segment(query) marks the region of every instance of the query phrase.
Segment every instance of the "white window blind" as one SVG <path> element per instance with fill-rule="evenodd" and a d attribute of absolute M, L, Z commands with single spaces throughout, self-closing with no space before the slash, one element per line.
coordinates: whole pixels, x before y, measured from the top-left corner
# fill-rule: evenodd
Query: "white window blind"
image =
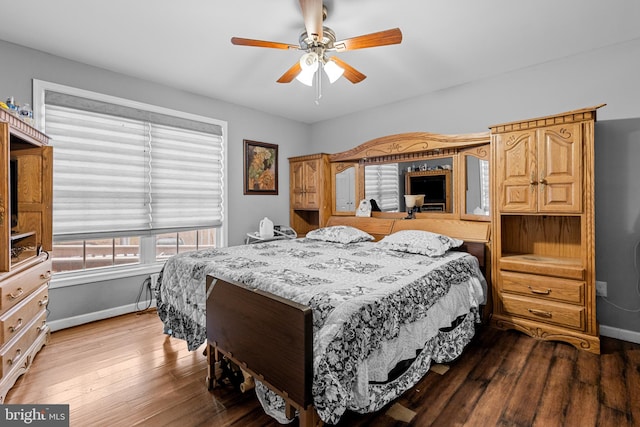
<path fill-rule="evenodd" d="M 368 165 L 365 168 L 365 198 L 368 200 L 375 199 L 382 211 L 399 211 L 399 184 L 398 163 L 392 164 Z"/>
<path fill-rule="evenodd" d="M 44 111 L 46 119 L 45 131 L 51 138 L 54 149 L 54 206 L 53 219 L 55 240 L 63 240 L 151 234 L 199 228 L 211 228 L 221 225 L 223 218 L 222 202 L 223 150 L 221 129 L 217 126 L 53 92 L 46 92 Z"/>
<path fill-rule="evenodd" d="M 158 125 L 152 125 L 150 133 L 151 180 L 150 184 L 151 192 L 151 228 L 158 229 L 203 228 L 218 225 L 222 222 L 222 151 L 221 138 L 201 132 L 179 129 Z"/>

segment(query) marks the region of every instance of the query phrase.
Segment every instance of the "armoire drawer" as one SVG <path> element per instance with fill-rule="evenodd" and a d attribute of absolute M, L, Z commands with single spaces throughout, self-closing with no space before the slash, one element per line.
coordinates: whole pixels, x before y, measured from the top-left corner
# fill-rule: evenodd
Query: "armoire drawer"
<path fill-rule="evenodd" d="M 0 313 L 4 313 L 29 295 L 43 284 L 48 283 L 51 277 L 51 271 L 52 265 L 50 259 L 27 270 L 11 276 L 0 282 Z"/>
<path fill-rule="evenodd" d="M 1 368 L 0 377 L 4 377 L 14 367 L 23 363 L 23 359 L 30 348 L 37 338 L 40 333 L 46 333 L 45 329 L 47 313 L 43 308 L 40 314 L 27 325 L 20 336 L 19 335 L 0 348 L 0 366 Z"/>
<path fill-rule="evenodd" d="M 541 298 L 582 305 L 584 304 L 585 286 L 585 282 L 573 280 L 543 276 L 510 272 L 504 271 L 499 271 L 499 286 L 501 291 L 539 298 Z"/>
<path fill-rule="evenodd" d="M 502 301 L 503 310 L 505 314 L 510 314 L 532 320 L 539 321 L 580 330 L 584 330 L 585 324 L 585 310 L 583 306 L 579 306 L 549 301 L 540 299 L 501 293 L 500 297 Z"/>
<path fill-rule="evenodd" d="M 501 270 L 507 270 L 515 272 L 544 275 L 576 280 L 585 280 L 585 268 L 579 259 L 573 258 L 564 258 L 531 254 L 519 254 L 515 255 L 509 255 L 503 256 L 498 259 L 498 268 Z"/>
<path fill-rule="evenodd" d="M 48 303 L 48 285 L 44 283 L 41 287 L 0 317 L 0 345 L 4 344 L 22 331 L 27 325 Z"/>

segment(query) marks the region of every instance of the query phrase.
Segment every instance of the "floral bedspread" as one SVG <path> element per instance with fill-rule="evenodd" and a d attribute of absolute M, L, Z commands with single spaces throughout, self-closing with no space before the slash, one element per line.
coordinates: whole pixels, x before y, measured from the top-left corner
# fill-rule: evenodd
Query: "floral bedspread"
<path fill-rule="evenodd" d="M 372 242 L 340 244 L 302 238 L 185 253 L 174 256 L 165 263 L 156 293 L 158 312 L 167 329 L 175 336 L 186 340 L 191 351 L 206 341 L 206 302 L 205 281 L 208 274 L 241 282 L 311 307 L 313 312 L 314 354 L 313 399 L 320 418 L 327 423 L 335 424 L 346 409 L 362 412 L 377 410 L 415 384 L 426 372 L 432 359 L 444 361 L 457 357 L 473 335 L 473 324 L 477 319 L 477 308 L 484 302 L 486 283 L 480 272 L 476 258 L 461 252 L 449 252 L 438 258 L 384 249 Z M 281 411 L 283 402 L 261 385 L 256 390 L 265 410 L 281 422 L 287 421 Z M 386 376 L 399 361 L 415 359 L 408 370 L 391 382 Z M 460 326 L 444 334 L 440 329 L 448 327 L 457 318 L 467 314 Z"/>

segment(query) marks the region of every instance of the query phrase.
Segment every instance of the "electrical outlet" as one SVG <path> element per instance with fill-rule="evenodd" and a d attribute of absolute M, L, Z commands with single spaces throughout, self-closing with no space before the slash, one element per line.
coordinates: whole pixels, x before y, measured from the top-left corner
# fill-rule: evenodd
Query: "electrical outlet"
<path fill-rule="evenodd" d="M 150 274 L 150 288 L 153 290 L 157 289 L 156 288 L 159 277 L 159 273 L 154 273 Z"/>
<path fill-rule="evenodd" d="M 608 297 L 607 296 L 607 282 L 601 281 L 597 281 L 595 282 L 596 290 L 596 296 Z"/>

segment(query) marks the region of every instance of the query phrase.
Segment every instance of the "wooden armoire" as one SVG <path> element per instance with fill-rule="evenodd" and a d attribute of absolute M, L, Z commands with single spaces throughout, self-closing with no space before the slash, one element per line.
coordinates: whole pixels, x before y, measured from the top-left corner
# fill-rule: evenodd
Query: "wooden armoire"
<path fill-rule="evenodd" d="M 494 311 L 491 324 L 502 329 L 516 329 L 538 339 L 563 341 L 590 352 L 599 353 L 600 347 L 598 325 L 596 317 L 595 273 L 594 172 L 594 124 L 598 106 L 551 116 L 491 126 L 493 179 L 492 216 L 493 240 L 492 258 Z"/>
<path fill-rule="evenodd" d="M 331 213 L 331 189 L 329 177 L 329 154 L 320 153 L 289 158 L 290 178 L 290 224 L 300 237 L 311 231 L 325 225 Z"/>
<path fill-rule="evenodd" d="M 52 248 L 52 147 L 48 146 L 48 137 L 5 110 L 0 109 L 0 159 L 2 178 L 0 182 L 0 267 L 0 404 L 19 376 L 29 369 L 37 352 L 47 343 L 49 336 L 47 321 L 48 287 L 51 276 L 51 261 L 48 255 Z"/>

